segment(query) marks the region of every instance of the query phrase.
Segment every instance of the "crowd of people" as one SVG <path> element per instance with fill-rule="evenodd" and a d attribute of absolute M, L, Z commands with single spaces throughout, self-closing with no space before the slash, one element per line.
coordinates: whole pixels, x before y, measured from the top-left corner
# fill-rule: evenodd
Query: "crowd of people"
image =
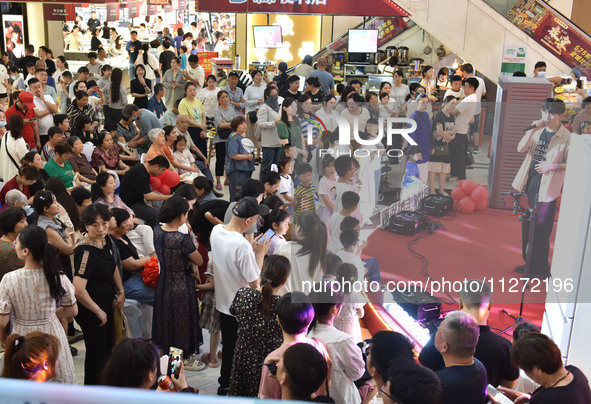
<path fill-rule="evenodd" d="M 531 403 L 591 401 L 587 378 L 574 366 L 563 366 L 559 348 L 538 330 L 524 324 L 514 335 L 515 345 L 491 332 L 486 323 L 492 300 L 489 293 L 460 295 L 459 311 L 450 313 L 416 361 L 413 344 L 403 335 L 389 331 L 379 332 L 364 344 L 359 321 L 367 298 L 351 286 L 354 282 L 381 283 L 380 261 L 363 253 L 369 243 L 362 230 L 374 214 L 380 197 L 382 164 L 406 164 L 400 198 L 410 197 L 424 187 L 443 195 L 447 174 L 466 179 L 466 150 L 478 151 L 480 101 L 487 89 L 470 64 L 464 64 L 454 75 L 425 66 L 421 83 L 406 85 L 394 59 L 387 63 L 394 80 L 362 95 L 362 83 L 356 80 L 336 86 L 323 57 L 313 69 L 310 56 L 290 75 L 284 62 L 273 80 L 259 70 L 251 71 L 252 84 L 243 90 L 237 71 L 228 74 L 224 88 L 218 87 L 218 77 L 204 74 L 197 55 L 175 45 L 164 26 L 162 40 L 143 46 L 134 30 L 125 48 L 129 54 L 130 90 L 122 84 L 122 70 L 108 65 L 108 51 L 96 40 L 87 65 L 72 74 L 63 55 L 54 59 L 49 48 L 26 45 L 26 56 L 15 64 L 4 55 L 0 73 L 0 175 L 5 182 L 0 194 L 0 336 L 6 348 L 2 377 L 77 384 L 72 341 L 85 339 L 84 384 L 153 389 L 161 373 L 159 357 L 174 347 L 184 352 L 180 375 L 170 375 L 176 391 L 191 392 L 183 372 L 220 366 L 219 395 L 347 403 L 367 403 L 378 393 L 386 403 L 485 403 L 487 385 L 501 386 L 513 400 L 532 392 Z M 152 341 L 123 338 L 118 318 L 127 298 L 154 307 Z M 386 145 L 377 140 L 384 118 L 400 116 L 414 118 L 418 127 L 411 135 L 417 146 Z M 340 145 L 338 121 L 344 119 L 373 147 L 353 141 Z M 160 270 L 155 286 L 144 275 L 156 259 Z M 530 384 L 512 391 L 522 368 Z M 391 148 L 405 149 L 405 160 L 382 153 Z M 209 332 L 209 351 L 200 356 L 204 328 Z M 65 38 L 75 49 L 77 26 Z M 306 76 L 304 93 L 299 92 L 301 76 Z M 169 175 L 181 181 L 167 186 Z M 559 111 L 546 105 L 546 111 L 557 116 Z M 225 186 L 230 200 L 220 197 Z M 260 178 L 252 178 L 258 164 Z"/>

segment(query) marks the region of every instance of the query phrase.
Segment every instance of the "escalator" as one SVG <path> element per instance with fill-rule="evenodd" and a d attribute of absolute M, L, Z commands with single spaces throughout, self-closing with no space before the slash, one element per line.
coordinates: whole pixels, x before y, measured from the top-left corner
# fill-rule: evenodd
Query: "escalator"
<path fill-rule="evenodd" d="M 413 0 L 396 0 L 398 4 L 411 14 L 411 19 L 419 26 L 442 42 L 450 50 L 473 64 L 485 76 L 495 82 L 501 71 L 501 58 L 505 45 L 525 46 L 527 50 L 526 61 L 528 75 L 532 74 L 534 64 L 541 60 L 545 61 L 550 72 L 559 75 L 566 74 L 574 68 L 591 75 L 591 39 L 587 33 L 575 26 L 572 22 L 541 0 L 456 0 L 454 7 L 450 7 L 450 2 L 435 0 L 428 0 L 420 2 Z"/>

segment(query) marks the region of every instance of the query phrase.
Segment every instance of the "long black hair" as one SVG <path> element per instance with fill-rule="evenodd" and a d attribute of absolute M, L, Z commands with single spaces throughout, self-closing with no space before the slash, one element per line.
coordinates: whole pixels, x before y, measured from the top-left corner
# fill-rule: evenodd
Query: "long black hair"
<path fill-rule="evenodd" d="M 296 236 L 295 240 L 301 247 L 297 253 L 298 256 L 310 255 L 309 274 L 313 278 L 317 266 L 320 266 L 323 274 L 325 273 L 326 265 L 327 231 L 325 223 L 321 221 L 318 215 L 312 212 L 303 212 L 298 219 L 298 225 L 300 229 L 301 238 Z"/>
<path fill-rule="evenodd" d="M 80 230 L 80 218 L 79 214 L 78 209 L 75 202 L 66 188 L 62 180 L 56 177 L 50 177 L 45 184 L 45 189 L 52 192 L 55 196 L 57 201 L 65 209 L 68 214 L 73 225 L 75 230 Z"/>
<path fill-rule="evenodd" d="M 110 93 L 110 100 L 111 104 L 119 102 L 121 98 L 120 89 L 122 78 L 122 70 L 118 68 L 114 68 L 112 72 L 111 78 Z"/>
<path fill-rule="evenodd" d="M 98 199 L 102 198 L 105 199 L 106 197 L 102 189 L 106 184 L 109 178 L 115 176 L 109 172 L 100 172 L 95 179 L 95 183 L 91 185 L 92 201 L 94 202 Z"/>
<path fill-rule="evenodd" d="M 273 293 L 273 289 L 283 285 L 287 280 L 291 271 L 291 265 L 289 261 L 286 257 L 279 255 L 269 255 L 264 260 L 261 275 L 262 297 L 257 307 L 260 312 L 265 316 L 272 315 Z"/>
<path fill-rule="evenodd" d="M 32 257 L 35 261 L 42 262 L 45 276 L 48 283 L 51 297 L 59 302 L 66 292 L 61 283 L 60 275 L 63 274 L 58 252 L 54 246 L 49 243 L 46 232 L 39 226 L 32 225 L 26 227 L 18 234 L 17 238 L 20 242 L 22 248 L 27 248 L 31 252 Z"/>

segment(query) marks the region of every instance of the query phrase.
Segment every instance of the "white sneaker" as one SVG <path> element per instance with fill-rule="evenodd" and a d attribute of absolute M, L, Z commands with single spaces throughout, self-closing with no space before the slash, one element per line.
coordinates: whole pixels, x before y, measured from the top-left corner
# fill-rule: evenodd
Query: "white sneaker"
<path fill-rule="evenodd" d="M 479 148 L 478 146 L 474 146 L 473 151 L 474 154 L 479 154 L 480 150 L 479 152 Z"/>

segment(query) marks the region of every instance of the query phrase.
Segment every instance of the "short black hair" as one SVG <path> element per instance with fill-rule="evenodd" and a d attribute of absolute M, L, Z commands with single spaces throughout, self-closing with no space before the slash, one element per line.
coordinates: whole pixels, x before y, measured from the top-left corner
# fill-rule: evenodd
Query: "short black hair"
<path fill-rule="evenodd" d="M 357 84 L 362 85 L 361 81 L 357 79 L 354 79 L 349 82 L 350 87 L 351 86 L 354 86 L 352 85 Z"/>
<path fill-rule="evenodd" d="M 63 130 L 56 126 L 53 126 L 48 129 L 48 133 L 47 134 L 49 138 L 53 138 L 56 134 L 63 134 Z"/>
<path fill-rule="evenodd" d="M 462 77 L 458 75 L 455 74 L 453 75 L 449 78 L 450 83 L 456 82 L 458 81 L 462 81 Z"/>
<path fill-rule="evenodd" d="M 512 76 L 515 77 L 526 77 L 528 76 L 524 73 L 526 72 L 516 71 L 514 72 L 513 72 Z"/>
<path fill-rule="evenodd" d="M 82 206 L 82 205 L 84 201 L 92 198 L 92 196 L 91 192 L 87 189 L 83 187 L 77 187 L 72 190 L 70 194 L 77 206 Z"/>
<path fill-rule="evenodd" d="M 97 53 L 93 51 L 92 51 L 88 53 L 87 56 L 88 59 L 92 58 L 96 59 L 97 57 Z"/>
<path fill-rule="evenodd" d="M 517 367 L 521 368 L 526 371 L 531 371 L 534 367 L 538 367 L 544 372 L 548 374 L 552 374 L 558 371 L 563 364 L 562 359 L 561 352 L 558 346 L 547 336 L 541 333 L 535 332 L 530 332 L 519 338 L 515 343 L 511 351 L 511 362 Z"/>
<path fill-rule="evenodd" d="M 513 340 L 514 341 L 516 341 L 523 336 L 531 332 L 541 332 L 541 329 L 536 325 L 535 324 L 524 321 L 523 321 L 516 326 L 512 334 Z"/>
<path fill-rule="evenodd" d="M 72 150 L 70 145 L 66 142 L 64 142 L 66 141 L 58 143 L 55 147 L 55 154 L 60 155 L 66 154 L 67 153 L 71 153 Z"/>
<path fill-rule="evenodd" d="M 335 169 L 337 173 L 338 176 L 341 177 L 345 176 L 351 167 L 353 163 L 354 158 L 350 156 L 339 156 L 335 161 Z M 337 139 L 338 139 L 338 134 L 335 134 Z"/>
<path fill-rule="evenodd" d="M 558 115 L 564 114 L 566 109 L 564 101 L 560 100 L 556 98 L 547 98 L 543 101 L 542 106 L 542 110 L 546 111 L 550 114 L 560 114 Z"/>
<path fill-rule="evenodd" d="M 311 301 L 304 293 L 298 292 L 293 292 L 285 294 L 277 303 L 276 309 L 278 320 L 281 327 L 284 332 L 291 335 L 301 334 L 306 332 L 314 317 L 314 310 Z"/>
<path fill-rule="evenodd" d="M 151 166 L 157 166 L 161 168 L 166 168 L 167 170 L 170 166 L 169 160 L 163 155 L 158 155 L 147 163 Z"/>
<path fill-rule="evenodd" d="M 198 55 L 190 55 L 188 58 L 188 62 L 194 63 L 198 63 L 199 62 L 199 58 Z"/>
<path fill-rule="evenodd" d="M 33 84 L 40 83 L 39 79 L 33 77 L 29 79 L 28 83 L 29 89 Z"/>
<path fill-rule="evenodd" d="M 360 223 L 359 219 L 353 216 L 348 216 L 344 217 L 340 225 L 340 230 L 342 231 L 348 229 L 355 229 Z"/>
<path fill-rule="evenodd" d="M 85 66 L 81 66 L 77 71 L 78 74 L 83 73 L 89 74 L 90 73 L 88 68 Z"/>
<path fill-rule="evenodd" d="M 265 169 L 261 171 L 260 176 L 260 180 L 263 184 L 268 183 L 272 186 L 276 184 L 281 181 L 281 178 L 278 172 L 270 170 L 271 169 Z"/>
<path fill-rule="evenodd" d="M 461 66 L 461 69 L 464 73 L 471 74 L 474 72 L 474 68 L 473 68 L 472 64 L 468 63 L 466 63 Z"/>
<path fill-rule="evenodd" d="M 165 89 L 164 85 L 161 83 L 156 83 L 154 86 L 154 94 L 156 94 Z"/>
<path fill-rule="evenodd" d="M 313 172 L 313 169 L 311 165 L 307 163 L 300 163 L 296 168 L 296 173 L 298 176 L 304 174 L 304 173 Z"/>
<path fill-rule="evenodd" d="M 297 81 L 300 81 L 300 77 L 297 75 L 293 75 L 288 77 L 287 82 L 288 85 Z"/>
<path fill-rule="evenodd" d="M 545 68 L 547 67 L 546 63 L 543 61 L 538 61 L 534 66 L 534 70 L 540 68 L 544 67 Z"/>
<path fill-rule="evenodd" d="M 355 245 L 359 240 L 359 235 L 357 231 L 353 229 L 346 229 L 342 231 L 339 237 L 339 240 L 345 249 L 349 248 Z"/>
<path fill-rule="evenodd" d="M 14 232 L 16 226 L 22 219 L 26 218 L 26 213 L 24 209 L 20 207 L 8 207 L 0 212 L 0 231 L 5 235 Z"/>
<path fill-rule="evenodd" d="M 463 80 L 463 84 L 466 85 L 466 84 L 470 86 L 475 90 L 478 89 L 479 85 L 479 84 L 478 80 L 474 77 L 470 77 Z"/>
<path fill-rule="evenodd" d="M 336 275 L 337 271 L 337 269 L 343 262 L 341 258 L 337 255 L 332 253 L 327 253 L 326 260 L 326 275 Z"/>
<path fill-rule="evenodd" d="M 360 199 L 360 195 L 355 192 L 351 191 L 347 191 L 343 193 L 342 198 L 342 205 L 344 209 L 351 209 L 359 205 Z"/>
<path fill-rule="evenodd" d="M 404 361 L 411 362 L 415 361 L 414 347 L 412 342 L 405 336 L 397 332 L 391 331 L 379 331 L 371 337 L 370 365 L 374 367 L 379 375 L 386 381 L 388 378 L 388 372 L 391 365 L 394 361 L 399 362 Z"/>
<path fill-rule="evenodd" d="M 108 132 L 116 131 L 118 126 L 118 123 L 111 120 L 106 120 L 104 124 L 104 130 Z"/>
<path fill-rule="evenodd" d="M 284 352 L 283 357 L 284 370 L 288 377 L 288 389 L 295 399 L 304 401 L 309 400 L 311 395 L 320 388 L 325 381 L 328 375 L 328 365 L 326 359 L 315 346 L 305 343 L 297 343 L 292 345 Z"/>
<path fill-rule="evenodd" d="M 442 388 L 440 380 L 432 370 L 410 361 L 394 361 L 388 371 L 388 379 L 390 382 L 389 394 L 397 399 L 400 403 L 427 403 L 436 404 L 441 403 L 442 397 Z"/>
<path fill-rule="evenodd" d="M 411 156 L 418 153 L 421 153 L 421 150 L 419 146 L 417 145 L 412 145 L 408 147 L 407 147 L 405 151 L 406 156 Z"/>

